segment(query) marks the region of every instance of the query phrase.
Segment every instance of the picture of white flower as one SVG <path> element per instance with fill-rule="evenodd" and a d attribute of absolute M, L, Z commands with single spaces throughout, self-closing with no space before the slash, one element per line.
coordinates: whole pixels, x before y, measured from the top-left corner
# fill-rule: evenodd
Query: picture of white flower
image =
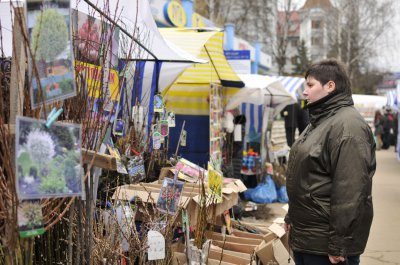
<path fill-rule="evenodd" d="M 17 117 L 16 138 L 16 176 L 17 190 L 19 199 L 31 199 L 53 197 L 77 196 L 82 194 L 82 178 L 81 155 L 81 127 L 73 124 L 66 124 L 54 123 L 49 130 L 45 125 L 47 121 L 23 117 Z"/>

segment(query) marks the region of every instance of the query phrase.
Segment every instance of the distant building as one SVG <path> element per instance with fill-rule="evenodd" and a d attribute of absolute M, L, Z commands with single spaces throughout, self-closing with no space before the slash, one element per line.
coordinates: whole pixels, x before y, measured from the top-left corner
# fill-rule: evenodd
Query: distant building
<path fill-rule="evenodd" d="M 331 25 L 330 21 L 333 17 L 336 12 L 336 8 L 333 6 L 329 0 L 307 0 L 303 6 L 298 10 L 300 17 L 301 22 L 300 29 L 300 39 L 305 41 L 306 46 L 310 53 L 310 58 L 312 62 L 315 62 L 324 59 L 326 59 L 329 51 L 329 40 L 333 38 L 329 34 L 333 34 L 334 30 L 328 30 Z"/>

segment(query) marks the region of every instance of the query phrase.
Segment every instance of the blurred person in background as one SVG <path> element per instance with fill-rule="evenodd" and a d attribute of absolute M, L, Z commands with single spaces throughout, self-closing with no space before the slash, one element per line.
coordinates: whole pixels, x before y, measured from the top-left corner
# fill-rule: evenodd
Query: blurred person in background
<path fill-rule="evenodd" d="M 377 148 L 377 150 L 380 150 L 382 146 L 383 142 L 382 144 L 383 125 L 383 117 L 380 110 L 376 110 L 374 120 L 374 134 L 376 138 Z"/>

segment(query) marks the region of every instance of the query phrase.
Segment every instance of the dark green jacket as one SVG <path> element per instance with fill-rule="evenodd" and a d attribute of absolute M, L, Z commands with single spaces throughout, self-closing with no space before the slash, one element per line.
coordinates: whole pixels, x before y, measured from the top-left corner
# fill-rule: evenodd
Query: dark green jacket
<path fill-rule="evenodd" d="M 374 138 L 370 128 L 362 117 L 353 106 L 352 97 L 342 94 L 333 93 L 322 99 L 308 105 L 311 120 L 309 125 L 292 147 L 289 160 L 287 179 L 287 189 L 289 200 L 289 210 L 286 220 L 292 225 L 290 233 L 290 243 L 293 250 L 311 254 L 352 256 L 362 254 L 366 245 L 373 217 L 373 210 L 371 193 L 372 185 L 372 180 L 376 167 Z"/>

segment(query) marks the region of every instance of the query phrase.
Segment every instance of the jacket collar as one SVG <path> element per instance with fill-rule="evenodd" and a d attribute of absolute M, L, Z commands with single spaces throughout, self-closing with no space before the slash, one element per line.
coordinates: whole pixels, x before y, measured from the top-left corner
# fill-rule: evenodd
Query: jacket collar
<path fill-rule="evenodd" d="M 338 93 L 336 90 L 328 95 L 314 102 L 307 105 L 310 115 L 310 122 L 314 127 L 321 123 L 325 119 L 335 114 L 340 108 L 354 105 L 351 95 L 349 95 L 342 93 Z"/>

